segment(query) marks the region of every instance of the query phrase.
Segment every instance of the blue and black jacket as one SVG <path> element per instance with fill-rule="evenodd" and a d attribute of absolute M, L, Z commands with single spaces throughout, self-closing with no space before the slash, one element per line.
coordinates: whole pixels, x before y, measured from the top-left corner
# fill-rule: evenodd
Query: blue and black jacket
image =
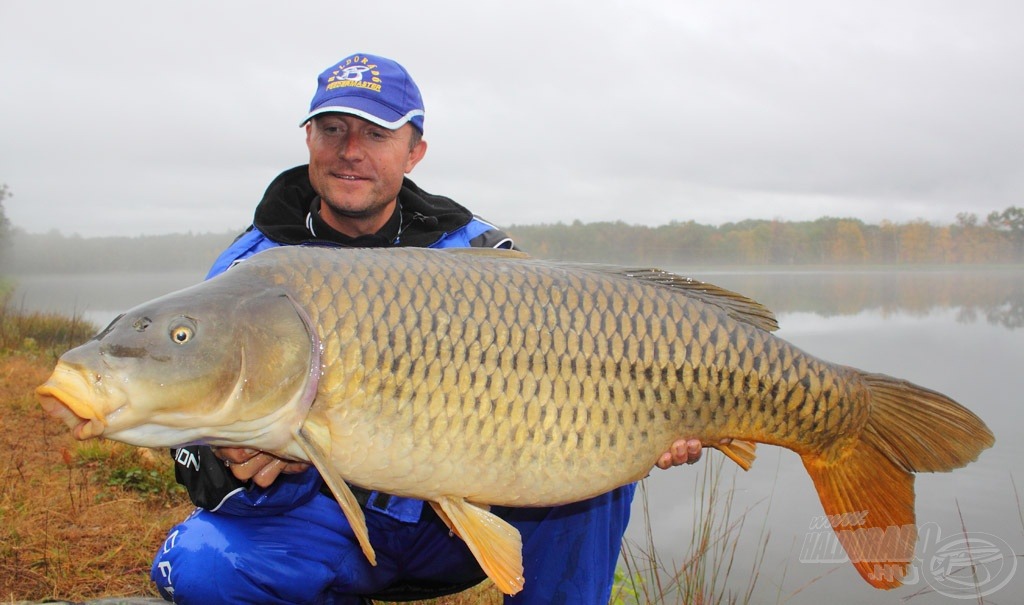
<path fill-rule="evenodd" d="M 353 238 L 337 233 L 318 217 L 319 200 L 308 179 L 308 166 L 303 165 L 285 171 L 270 184 L 255 212 L 253 224 L 232 243 L 215 261 L 207 277 L 215 276 L 248 257 L 269 248 L 285 245 L 316 245 L 350 247 L 376 247 L 399 246 L 439 248 L 466 247 L 514 248 L 513 242 L 506 234 L 447 197 L 429 194 L 408 179 L 404 180 L 395 213 L 384 227 L 375 234 Z M 174 451 L 176 478 L 186 488 L 193 503 L 204 509 L 239 515 L 277 515 L 308 501 L 322 491 L 322 481 L 313 468 L 302 474 L 282 475 L 266 490 L 237 480 L 207 446 L 193 446 Z M 374 493 L 362 494 L 364 506 L 403 521 L 416 522 L 419 518 L 423 502 Z"/>

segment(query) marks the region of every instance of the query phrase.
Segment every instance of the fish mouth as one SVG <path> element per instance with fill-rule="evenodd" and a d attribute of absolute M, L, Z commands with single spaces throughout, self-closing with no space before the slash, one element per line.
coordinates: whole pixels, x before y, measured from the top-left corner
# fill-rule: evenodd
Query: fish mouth
<path fill-rule="evenodd" d="M 41 406 L 49 415 L 62 421 L 70 428 L 75 438 L 81 440 L 97 437 L 103 433 L 107 425 L 107 421 L 103 413 L 74 393 L 88 391 L 87 380 L 78 372 L 59 364 L 47 382 L 36 388 L 35 395 Z"/>

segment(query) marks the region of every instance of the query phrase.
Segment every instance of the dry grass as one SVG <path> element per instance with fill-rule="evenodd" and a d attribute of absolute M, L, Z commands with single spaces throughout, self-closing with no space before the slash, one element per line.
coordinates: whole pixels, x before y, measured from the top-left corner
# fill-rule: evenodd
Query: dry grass
<path fill-rule="evenodd" d="M 503 594 L 488 580 L 475 587 L 461 593 L 436 599 L 402 604 L 403 605 L 501 605 L 503 601 Z M 391 605 L 390 602 L 374 601 L 379 605 Z"/>
<path fill-rule="evenodd" d="M 78 600 L 102 596 L 155 594 L 147 578 L 149 562 L 170 524 L 190 510 L 183 497 L 168 498 L 168 487 L 156 489 L 151 485 L 166 485 L 171 469 L 168 456 L 109 443 L 84 446 L 73 440 L 64 426 L 47 418 L 34 399 L 33 389 L 45 380 L 58 353 L 90 337 L 97 329 L 84 321 L 47 314 L 23 314 L 11 312 L 6 304 L 0 304 L 0 457 L 0 595 L 0 599 L 63 599 Z"/>
<path fill-rule="evenodd" d="M 90 446 L 86 456 L 63 425 L 47 418 L 31 396 L 32 390 L 46 378 L 50 364 L 34 355 L 17 354 L 0 357 L 0 451 L 4 459 L 0 465 L 0 599 L 58 599 L 79 600 L 103 596 L 155 594 L 148 579 L 149 564 L 170 525 L 191 510 L 183 496 L 169 499 L 163 494 L 138 492 L 130 487 L 111 485 L 111 471 L 133 467 L 165 475 L 170 472 L 169 456 L 151 456 L 148 451 L 110 444 Z"/>

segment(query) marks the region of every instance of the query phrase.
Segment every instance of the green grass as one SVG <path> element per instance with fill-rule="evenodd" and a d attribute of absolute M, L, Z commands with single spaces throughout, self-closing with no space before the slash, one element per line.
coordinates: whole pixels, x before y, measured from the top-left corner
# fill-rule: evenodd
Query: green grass
<path fill-rule="evenodd" d="M 107 487 L 117 488 L 147 497 L 158 498 L 182 497 L 185 493 L 184 488 L 176 482 L 173 470 L 173 463 L 166 451 L 160 451 L 134 447 L 106 440 L 93 440 L 77 444 L 70 454 L 70 464 L 91 469 L 93 480 Z"/>

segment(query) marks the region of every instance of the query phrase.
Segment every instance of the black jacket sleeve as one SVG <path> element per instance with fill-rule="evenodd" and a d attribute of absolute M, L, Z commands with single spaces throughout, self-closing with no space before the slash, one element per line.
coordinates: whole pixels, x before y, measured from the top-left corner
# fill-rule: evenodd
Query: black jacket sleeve
<path fill-rule="evenodd" d="M 211 447 L 206 446 L 191 446 L 170 451 L 175 461 L 175 475 L 177 482 L 185 487 L 191 500 L 196 506 L 209 510 L 216 510 L 225 498 L 238 489 L 246 487 L 247 483 L 236 478 L 219 458 L 214 457 Z"/>

